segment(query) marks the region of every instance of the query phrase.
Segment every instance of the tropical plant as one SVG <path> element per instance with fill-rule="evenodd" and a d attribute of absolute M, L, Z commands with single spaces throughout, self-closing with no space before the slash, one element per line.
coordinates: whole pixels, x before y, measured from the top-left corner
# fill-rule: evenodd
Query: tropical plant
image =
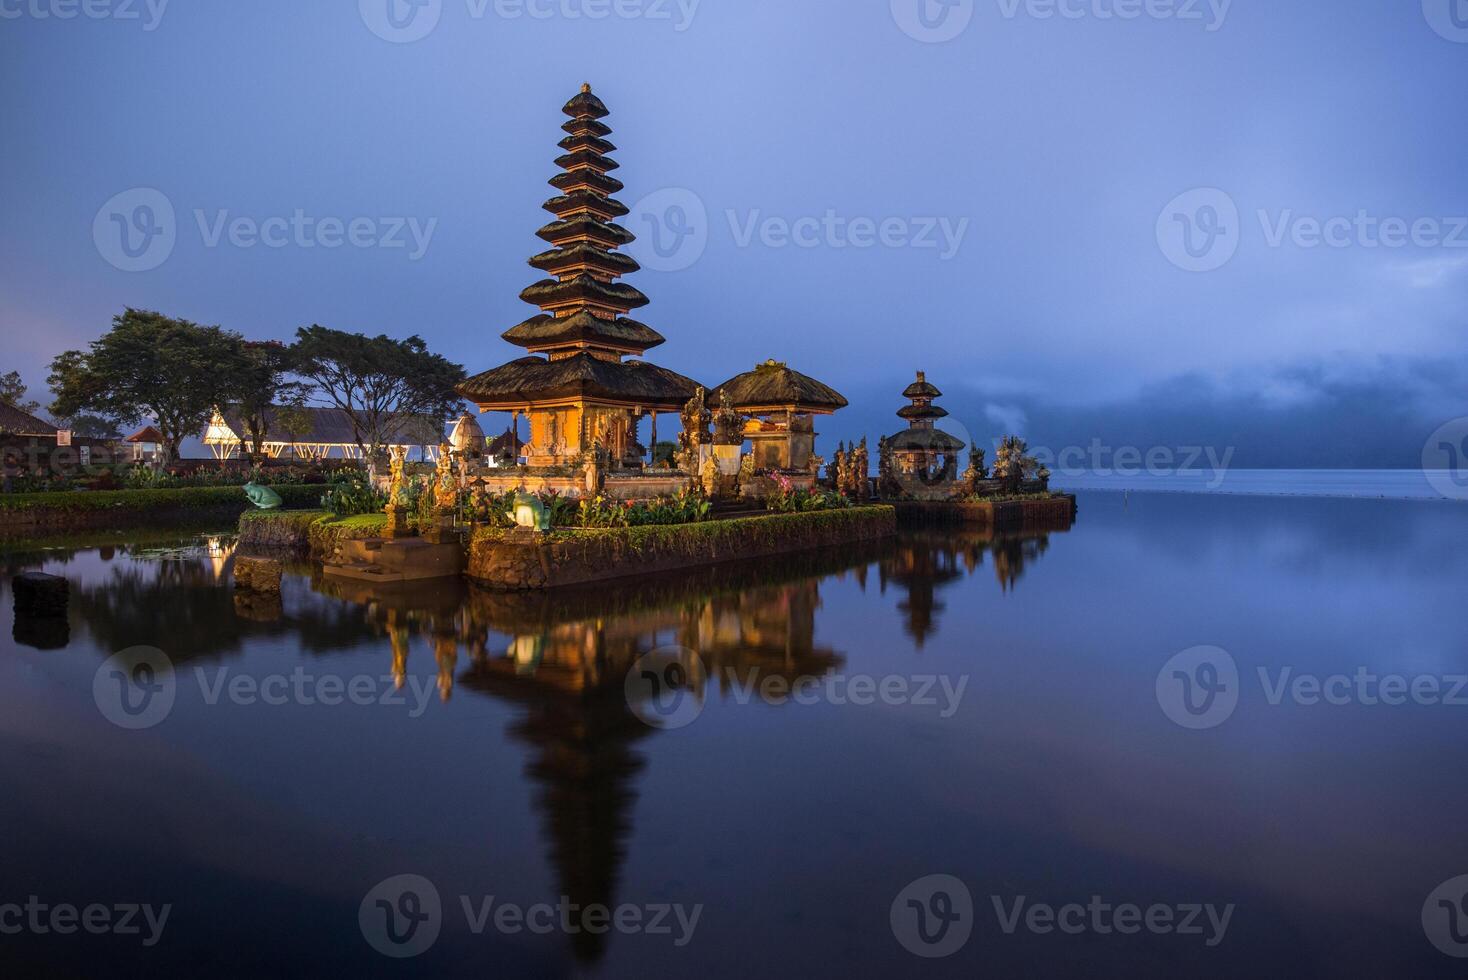
<path fill-rule="evenodd" d="M 382 512 L 387 504 L 387 496 L 370 482 L 365 473 L 357 470 L 343 470 L 333 475 L 321 500 L 321 508 L 341 517 L 353 516 Z"/>
<path fill-rule="evenodd" d="M 776 489 L 766 500 L 766 507 L 768 511 L 790 513 L 848 508 L 852 506 L 852 500 L 843 494 L 831 490 L 819 489 L 808 490 L 795 487 L 789 477 L 782 474 L 774 474 Z"/>

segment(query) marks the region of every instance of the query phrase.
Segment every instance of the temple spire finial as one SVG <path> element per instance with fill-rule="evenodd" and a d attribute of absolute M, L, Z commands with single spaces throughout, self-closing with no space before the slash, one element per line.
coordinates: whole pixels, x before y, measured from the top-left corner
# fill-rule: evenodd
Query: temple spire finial
<path fill-rule="evenodd" d="M 581 92 L 584 94 L 589 94 L 593 91 L 590 82 L 584 82 L 581 87 Z"/>

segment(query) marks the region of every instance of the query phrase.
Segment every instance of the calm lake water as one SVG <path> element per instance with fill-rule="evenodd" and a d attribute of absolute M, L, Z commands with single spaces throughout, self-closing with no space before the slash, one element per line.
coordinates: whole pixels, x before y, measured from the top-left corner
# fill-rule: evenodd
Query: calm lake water
<path fill-rule="evenodd" d="M 336 590 L 298 568 L 278 604 L 235 600 L 229 538 L 177 537 L 5 555 L 5 575 L 34 566 L 69 578 L 73 593 L 66 627 L 13 623 L 8 581 L 0 615 L 1 927 L 5 903 L 88 906 L 171 906 L 155 946 L 142 914 L 139 934 L 0 934 L 0 960 L 9 976 L 133 975 L 626 977 L 1461 976 L 1464 963 L 1436 949 L 1423 920 L 1450 949 L 1468 929 L 1456 876 L 1468 874 L 1468 782 L 1462 778 L 1468 719 L 1468 622 L 1464 615 L 1466 510 L 1444 502 L 1083 492 L 1072 531 L 997 541 L 953 531 L 909 532 L 883 545 L 546 597 L 504 597 L 447 586 L 400 597 Z M 564 928 L 601 922 L 551 908 L 561 899 L 622 917 L 603 934 Z"/>

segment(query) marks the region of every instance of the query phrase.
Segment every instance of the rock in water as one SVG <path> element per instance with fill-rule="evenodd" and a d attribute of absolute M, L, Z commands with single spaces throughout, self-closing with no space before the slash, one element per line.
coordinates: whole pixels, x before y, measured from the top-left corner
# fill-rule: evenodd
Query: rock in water
<path fill-rule="evenodd" d="M 31 571 L 17 574 L 12 581 L 16 617 L 65 617 L 69 600 L 69 584 L 65 578 L 40 572 Z"/>

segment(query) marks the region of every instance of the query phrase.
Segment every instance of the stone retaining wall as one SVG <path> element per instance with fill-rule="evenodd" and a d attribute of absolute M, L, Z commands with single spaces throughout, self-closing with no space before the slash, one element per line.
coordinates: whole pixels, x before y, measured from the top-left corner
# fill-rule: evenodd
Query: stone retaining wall
<path fill-rule="evenodd" d="M 670 571 L 741 559 L 770 556 L 847 543 L 881 539 L 896 532 L 896 512 L 889 506 L 875 506 L 837 510 L 773 515 L 682 525 L 608 529 L 568 529 L 545 534 L 482 528 L 475 531 L 470 545 L 469 577 L 490 588 L 507 591 L 533 590 Z"/>

